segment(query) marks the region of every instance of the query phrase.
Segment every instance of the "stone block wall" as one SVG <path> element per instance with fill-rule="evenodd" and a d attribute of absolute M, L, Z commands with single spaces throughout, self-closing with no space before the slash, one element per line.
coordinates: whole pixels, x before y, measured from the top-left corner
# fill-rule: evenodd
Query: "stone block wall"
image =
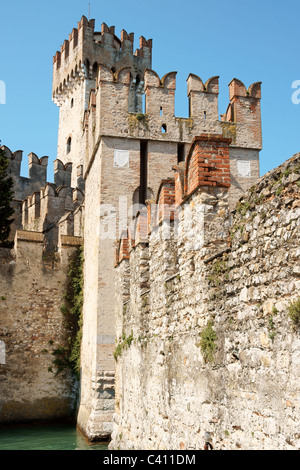
<path fill-rule="evenodd" d="M 170 232 L 170 224 L 153 224 L 148 239 L 136 244 L 122 242 L 117 257 L 117 339 L 115 352 L 116 364 L 116 407 L 111 449 L 204 449 L 205 433 L 209 433 L 214 449 L 282 449 L 299 450 L 300 364 L 300 350 L 299 329 L 289 316 L 289 306 L 300 296 L 299 263 L 300 200 L 299 196 L 300 158 L 298 154 L 262 178 L 240 199 L 232 215 L 228 209 L 227 188 L 202 186 L 188 198 L 178 212 L 178 219 L 171 223 L 172 238 L 164 235 Z M 175 178 L 174 196 L 181 177 L 177 174 Z"/>

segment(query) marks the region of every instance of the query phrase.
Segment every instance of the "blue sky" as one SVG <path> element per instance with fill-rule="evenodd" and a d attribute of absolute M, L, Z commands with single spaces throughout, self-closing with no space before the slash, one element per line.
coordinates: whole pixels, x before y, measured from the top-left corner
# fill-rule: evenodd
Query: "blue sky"
<path fill-rule="evenodd" d="M 96 21 L 96 30 L 100 30 L 102 22 L 115 27 L 117 36 L 124 29 L 135 34 L 135 47 L 138 47 L 139 36 L 153 39 L 153 58 L 152 67 L 161 77 L 169 71 L 177 71 L 176 116 L 188 116 L 188 108 L 186 80 L 190 72 L 199 75 L 204 82 L 209 78 L 216 75 L 220 76 L 219 115 L 225 112 L 229 101 L 228 84 L 234 76 L 244 82 L 247 87 L 256 81 L 262 81 L 262 102 L 263 150 L 261 154 L 261 174 L 275 167 L 300 150 L 300 106 L 292 103 L 292 82 L 300 80 L 299 59 L 299 30 L 300 0 L 256 0 L 248 1 L 212 0 L 204 2 L 199 0 L 180 1 L 176 0 L 151 0 L 147 2 L 125 1 L 116 0 L 109 2 L 90 0 L 90 14 Z M 52 182 L 53 174 L 52 162 L 56 157 L 58 109 L 51 99 L 52 89 L 52 57 L 83 15 L 88 16 L 89 0 L 53 0 L 49 2 L 12 0 L 8 2 L 1 2 L 1 19 L 0 38 L 1 58 L 0 79 L 6 88 L 6 104 L 0 104 L 0 140 L 13 151 L 23 150 L 22 174 L 27 177 L 27 156 L 31 151 L 40 156 L 49 155 L 48 180 Z"/>

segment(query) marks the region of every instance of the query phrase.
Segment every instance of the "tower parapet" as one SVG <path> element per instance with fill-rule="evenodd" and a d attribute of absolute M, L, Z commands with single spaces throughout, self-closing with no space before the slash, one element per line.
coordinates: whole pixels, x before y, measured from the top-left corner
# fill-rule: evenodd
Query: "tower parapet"
<path fill-rule="evenodd" d="M 67 186 L 62 186 L 58 187 L 52 183 L 47 183 L 43 188 L 24 199 L 22 206 L 22 230 L 39 232 L 44 234 L 44 238 L 46 250 L 53 251 L 58 246 L 59 240 L 59 234 L 74 236 L 74 212 L 80 206 L 83 201 L 84 197 L 83 193 L 77 188 L 73 189 Z"/>
<path fill-rule="evenodd" d="M 8 170 L 7 168 L 8 175 L 13 179 L 13 198 L 12 205 L 14 209 L 13 222 L 11 225 L 10 238 L 9 236 L 10 242 L 14 240 L 16 230 L 22 228 L 22 203 L 24 199 L 35 192 L 40 190 L 40 188 L 46 184 L 47 178 L 47 173 L 48 157 L 43 157 L 39 158 L 35 153 L 30 153 L 28 156 L 28 177 L 21 176 L 21 168 L 23 152 L 20 150 L 13 152 L 5 145 L 1 147 L 4 151 L 8 159 Z"/>
<path fill-rule="evenodd" d="M 7 169 L 8 174 L 12 177 L 20 177 L 22 159 L 23 153 L 21 150 L 19 150 L 13 153 L 12 152 L 9 148 L 4 145 L 0 147 L 4 152 L 6 157 L 8 160 L 8 171 Z"/>
<path fill-rule="evenodd" d="M 189 118 L 183 118 L 175 116 L 175 106 L 176 72 L 170 72 L 160 78 L 156 72 L 147 68 L 139 83 L 140 87 L 132 91 L 131 71 L 129 67 L 123 67 L 117 70 L 112 69 L 105 64 L 99 64 L 95 89 L 91 93 L 85 121 L 85 129 L 88 133 L 88 150 L 87 154 L 91 154 L 99 135 L 163 141 L 182 142 L 190 145 L 194 137 L 203 134 L 222 134 L 226 138 L 231 138 L 231 146 L 239 148 L 260 150 L 262 146 L 260 109 L 261 87 L 260 82 L 254 83 L 247 91 L 243 84 L 235 79 L 229 84 L 229 93 L 230 103 L 226 113 L 222 114 L 220 120 L 218 110 L 219 76 L 212 77 L 204 83 L 201 78 L 194 74 L 190 74 L 187 80 L 187 91 L 189 103 Z M 145 97 L 145 109 L 138 105 L 133 107 L 132 100 L 141 103 L 143 93 Z"/>
<path fill-rule="evenodd" d="M 85 138 L 80 138 L 85 127 L 85 111 L 89 109 L 90 93 L 96 86 L 96 80 L 99 74 L 99 68 L 107 67 L 113 74 L 118 70 L 128 67 L 131 86 L 130 96 L 135 97 L 142 90 L 144 70 L 151 67 L 152 55 L 152 40 L 147 40 L 143 37 L 140 38 L 140 47 L 133 53 L 134 33 L 128 33 L 123 29 L 119 38 L 115 33 L 115 27 L 102 23 L 100 31 L 95 31 L 95 20 L 88 20 L 83 16 L 75 28 L 56 53 L 53 59 L 53 72 L 52 99 L 60 108 L 57 156 L 64 164 L 73 162 L 72 185 L 76 186 L 76 168 L 85 163 L 85 156 L 87 151 Z M 132 97 L 131 102 L 132 111 L 137 111 L 141 105 L 141 100 L 137 103 Z"/>
<path fill-rule="evenodd" d="M 36 154 L 32 153 L 30 153 L 28 157 L 29 174 L 29 178 L 33 180 L 38 181 L 40 185 L 45 185 L 47 180 L 47 173 L 48 157 L 46 156 L 39 158 L 38 158 Z"/>
<path fill-rule="evenodd" d="M 217 76 L 211 78 L 206 81 L 205 85 L 202 81 L 201 78 L 194 74 L 190 74 L 187 80 L 189 104 L 189 113 L 191 117 L 201 116 L 205 119 L 211 119 L 218 120 L 218 105 L 219 83 L 219 77 Z"/>
<path fill-rule="evenodd" d="M 254 82 L 247 90 L 243 82 L 235 78 L 229 83 L 229 95 L 230 101 L 226 113 L 220 116 L 222 121 L 235 123 L 237 127 L 236 136 L 236 144 L 242 147 L 250 147 L 261 150 L 262 146 L 261 117 L 261 108 L 260 104 L 261 98 L 261 82 Z"/>
<path fill-rule="evenodd" d="M 76 82 L 86 79 L 96 79 L 97 63 L 104 63 L 109 67 L 119 68 L 126 65 L 131 67 L 133 71 L 142 71 L 147 67 L 151 68 L 152 56 L 152 39 L 146 40 L 142 35 L 140 38 L 140 46 L 133 54 L 134 33 L 127 33 L 124 28 L 121 32 L 120 38 L 115 35 L 115 26 L 108 27 L 106 23 L 102 23 L 101 27 L 101 31 L 95 31 L 95 19 L 88 21 L 84 15 L 78 23 L 78 28 L 74 28 L 68 39 L 64 41 L 60 48 L 53 57 L 53 99 L 59 106 L 63 97 L 69 93 L 70 89 Z"/>
<path fill-rule="evenodd" d="M 156 116 L 175 116 L 175 100 L 176 78 L 177 72 L 172 72 L 165 74 L 161 80 L 155 71 L 147 69 L 145 72 L 144 85 L 146 101 L 146 106 L 145 113 Z"/>
<path fill-rule="evenodd" d="M 45 232 L 60 220 L 67 213 L 75 211 L 82 203 L 84 199 L 84 181 L 82 177 L 82 167 L 77 168 L 77 184 L 74 189 L 71 186 L 71 179 L 72 163 L 63 164 L 58 158 L 54 162 L 54 183 L 47 183 L 47 175 L 48 157 L 46 156 L 39 158 L 35 153 L 31 152 L 28 157 L 29 178 L 20 176 L 20 172 L 22 159 L 22 151 L 17 151 L 13 153 L 7 146 L 1 146 L 8 159 L 8 174 L 13 178 L 13 200 L 12 204 L 15 211 L 11 228 L 10 239 L 12 242 L 15 236 L 16 230 L 21 230 Z M 58 237 L 54 236 L 52 241 L 58 244 Z M 81 232 L 77 229 L 77 233 Z"/>
<path fill-rule="evenodd" d="M 34 153 L 32 151 L 28 156 L 28 178 L 21 176 L 21 167 L 23 155 L 23 151 L 20 150 L 13 152 L 6 146 L 4 145 L 0 147 L 3 149 L 8 160 L 8 168 L 7 172 L 14 182 L 14 195 L 15 199 L 21 200 L 33 192 L 46 184 L 47 176 L 48 156 L 44 156 L 40 158 Z"/>
<path fill-rule="evenodd" d="M 54 182 L 57 187 L 63 186 L 70 186 L 71 188 L 71 182 L 72 164 L 71 162 L 64 164 L 58 159 L 57 158 L 54 162 Z"/>

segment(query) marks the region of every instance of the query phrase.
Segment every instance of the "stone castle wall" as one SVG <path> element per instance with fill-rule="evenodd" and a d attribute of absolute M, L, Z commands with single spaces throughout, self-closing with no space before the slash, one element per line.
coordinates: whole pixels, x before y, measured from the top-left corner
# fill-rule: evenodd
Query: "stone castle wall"
<path fill-rule="evenodd" d="M 63 346 L 67 346 L 67 333 L 64 317 L 61 310 L 66 292 L 67 273 L 69 268 L 70 259 L 82 240 L 77 237 L 62 236 L 60 240 L 60 250 L 55 253 L 45 253 L 43 234 L 38 232 L 16 231 L 14 250 L 0 249 L 0 342 L 2 351 L 0 365 L 0 424 L 17 423 L 39 420 L 50 420 L 74 417 L 76 401 L 76 383 L 67 369 L 56 376 L 56 366 L 52 363 L 55 359 L 54 352 Z"/>
<path fill-rule="evenodd" d="M 234 79 L 230 86 L 231 112 L 219 119 L 217 110 L 219 85 L 218 77 L 213 77 L 204 84 L 199 77 L 190 75 L 188 79 L 188 92 L 191 114 L 190 118 L 179 118 L 174 115 L 175 103 L 176 73 L 172 71 L 161 78 L 152 70 L 146 68 L 142 76 L 146 107 L 138 112 L 131 112 L 132 92 L 139 99 L 141 90 L 133 90 L 132 68 L 128 66 L 112 68 L 110 63 L 98 63 L 95 88 L 91 93 L 85 115 L 84 135 L 87 145 L 86 158 L 83 165 L 85 184 L 85 257 L 89 271 L 86 276 L 85 295 L 87 302 L 84 307 L 85 317 L 83 341 L 83 360 L 86 366 L 83 370 L 82 381 L 85 398 L 79 409 L 79 424 L 91 440 L 98 436 L 106 438 L 112 427 L 108 420 L 113 411 L 114 394 L 110 379 L 114 366 L 113 356 L 115 332 L 114 300 L 112 294 L 115 285 L 114 256 L 114 243 L 124 226 L 120 221 L 123 209 L 126 217 L 125 228 L 130 218 L 129 209 L 133 203 L 143 204 L 146 199 L 152 199 L 159 189 L 162 179 L 174 177 L 174 166 L 186 159 L 194 137 L 204 134 L 217 134 L 230 143 L 227 156 L 227 170 L 232 170 L 232 183 L 229 197 L 231 206 L 259 176 L 259 152 L 261 147 L 260 98 L 260 84 L 253 85 L 248 91 L 242 83 Z M 113 234 L 104 234 L 101 229 L 110 219 L 110 227 L 116 227 Z M 109 395 L 105 393 L 105 370 L 110 378 L 107 384 Z M 140 193 L 148 194 L 143 198 Z M 222 173 L 224 168 L 217 169 Z M 92 352 L 96 352 L 96 360 Z M 234 122 L 234 112 L 237 118 Z"/>
<path fill-rule="evenodd" d="M 195 162 L 191 161 L 191 170 L 188 183 L 210 182 L 212 195 L 216 185 L 222 186 L 220 197 L 227 201 L 228 181 L 230 176 L 231 184 L 228 198 L 230 207 L 259 177 L 259 152 L 262 147 L 260 111 L 261 83 L 255 83 L 247 89 L 243 83 L 234 78 L 229 85 L 229 107 L 219 120 L 218 107 L 219 77 L 212 77 L 204 83 L 198 75 L 190 74 L 187 80 L 187 90 L 190 112 L 188 118 L 175 117 L 176 72 L 170 72 L 161 78 L 152 69 L 152 41 L 141 37 L 139 49 L 133 52 L 133 34 L 122 31 L 119 39 L 115 34 L 114 28 L 103 23 L 99 32 L 95 31 L 95 22 L 83 17 L 53 58 L 53 100 L 60 108 L 57 159 L 54 163 L 54 184 L 46 183 L 47 157 L 38 158 L 35 154 L 29 154 L 29 178 L 20 177 L 21 152 L 8 152 L 10 160 L 10 172 L 14 178 L 15 204 L 18 209 L 12 233 L 21 229 L 40 240 L 30 241 L 30 256 L 34 257 L 34 247 L 37 246 L 37 259 L 29 262 L 29 271 L 38 276 L 41 283 L 40 299 L 48 303 L 48 293 L 41 286 L 53 285 L 45 276 L 44 263 L 38 264 L 42 244 L 48 259 L 57 255 L 62 236 L 83 237 L 85 259 L 81 388 L 78 425 L 90 439 L 110 438 L 114 408 L 114 354 L 116 329 L 114 290 L 116 275 L 114 267 L 114 243 L 132 216 L 128 209 L 135 203 L 142 203 L 159 193 L 159 201 L 163 200 L 174 187 L 174 172 L 184 198 L 195 197 L 184 187 L 186 175 L 181 172 L 184 160 L 189 158 L 189 149 L 196 136 L 218 134 L 223 143 L 214 142 L 215 159 L 212 166 L 207 165 L 206 157 L 202 154 L 204 177 L 201 171 L 193 172 Z M 171 261 L 165 259 L 167 276 L 173 275 L 177 259 L 173 256 Z M 63 263 L 58 267 L 54 261 L 53 269 L 58 269 L 58 278 L 62 283 L 66 273 Z M 22 281 L 21 272 L 15 270 L 10 282 L 17 287 Z M 110 221 L 116 232 L 106 237 L 101 230 Z M 14 300 L 8 306 L 9 318 L 14 310 Z M 143 286 L 148 286 L 147 269 L 143 276 Z M 32 291 L 27 288 L 29 300 Z M 166 216 L 163 209 L 159 217 Z M 3 288 L 7 290 L 5 277 Z M 224 159 L 218 158 L 220 151 Z M 207 233 L 214 231 L 212 226 Z"/>
<path fill-rule="evenodd" d="M 300 160 L 298 155 L 264 176 L 243 196 L 230 216 L 226 187 L 201 186 L 187 199 L 172 224 L 170 238 L 168 217 L 152 225 L 136 222 L 136 232 L 121 240 L 117 252 L 117 274 L 116 293 L 118 304 L 116 315 L 117 340 L 115 349 L 116 365 L 116 404 L 115 421 L 111 449 L 203 449 L 208 432 L 215 449 L 299 449 L 299 421 L 300 391 L 299 387 L 300 355 L 299 333 L 288 314 L 290 303 L 299 297 L 299 239 L 300 207 L 299 190 Z M 176 181 L 168 185 L 172 200 L 181 189 Z M 160 202 L 169 204 L 166 191 Z M 206 330 L 206 341 L 201 343 L 201 334 Z"/>

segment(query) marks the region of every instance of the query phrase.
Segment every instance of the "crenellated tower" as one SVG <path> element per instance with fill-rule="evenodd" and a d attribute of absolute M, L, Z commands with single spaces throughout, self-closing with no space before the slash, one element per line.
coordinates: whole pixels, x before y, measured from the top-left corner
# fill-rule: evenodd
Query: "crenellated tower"
<path fill-rule="evenodd" d="M 52 98 L 59 108 L 59 119 L 57 153 L 54 163 L 54 182 L 47 182 L 48 156 L 38 157 L 34 152 L 28 155 L 29 178 L 20 176 L 22 151 L 11 152 L 7 147 L 3 147 L 9 161 L 8 171 L 14 182 L 15 220 L 11 236 L 17 241 L 17 247 L 24 246 L 34 256 L 34 250 L 42 256 L 54 276 L 57 262 L 63 261 L 66 253 L 83 244 L 84 254 L 84 292 L 82 336 L 80 362 L 80 399 L 76 424 L 90 440 L 110 439 L 115 415 L 115 341 L 119 326 L 116 318 L 117 298 L 124 288 L 118 284 L 115 267 L 115 246 L 119 238 L 119 258 L 130 256 L 130 250 L 147 241 L 147 232 L 175 216 L 166 205 L 182 206 L 194 196 L 198 186 L 227 197 L 218 207 L 209 203 L 205 227 L 210 233 L 210 211 L 215 211 L 218 218 L 223 212 L 222 204 L 232 210 L 236 202 L 259 177 L 259 153 L 262 147 L 260 102 L 261 98 L 261 82 L 256 82 L 247 88 L 241 81 L 235 78 L 229 83 L 229 104 L 225 113 L 219 115 L 219 76 L 214 76 L 205 81 L 192 72 L 187 79 L 187 96 L 190 114 L 186 118 L 175 116 L 176 70 L 160 75 L 152 68 L 152 40 L 140 37 L 139 48 L 134 51 L 134 34 L 122 30 L 119 38 L 115 33 L 115 28 L 102 23 L 100 31 L 95 30 L 95 21 L 83 17 L 53 57 L 53 79 Z M 161 257 L 164 261 L 164 272 L 168 278 L 176 273 L 176 241 L 162 243 Z M 151 264 L 147 247 L 134 262 L 136 268 L 143 273 L 142 280 L 135 294 L 141 296 L 149 289 L 147 266 Z M 216 238 L 210 248 L 223 246 L 228 241 Z M 126 288 L 122 294 L 124 303 L 132 293 Z M 27 257 L 25 261 L 29 274 L 31 269 Z M 197 234 L 202 238 L 201 226 Z M 168 252 L 173 253 L 171 257 L 165 257 Z M 61 271 L 63 279 L 67 272 Z"/>
<path fill-rule="evenodd" d="M 152 55 L 152 41 L 140 36 L 140 47 L 134 51 L 134 33 L 129 34 L 123 29 L 119 38 L 115 34 L 115 26 L 108 27 L 104 22 L 101 26 L 101 31 L 95 31 L 95 20 L 88 20 L 83 16 L 71 33 L 53 57 L 53 80 L 52 99 L 59 108 L 59 122 L 57 156 L 64 164 L 73 162 L 72 184 L 77 180 L 77 168 L 85 164 L 85 157 L 87 150 L 84 136 L 85 130 L 85 113 L 89 106 L 91 91 L 95 89 L 99 68 L 99 64 L 103 64 L 113 72 L 123 67 L 128 67 L 130 71 L 130 94 L 128 111 L 141 112 L 144 70 L 151 67 Z"/>
<path fill-rule="evenodd" d="M 154 200 L 162 181 L 171 181 L 176 170 L 177 190 L 182 183 L 183 195 L 193 191 L 193 185 L 204 178 L 204 182 L 230 184 L 228 200 L 231 209 L 247 188 L 256 182 L 259 176 L 259 152 L 262 146 L 260 111 L 261 85 L 259 81 L 248 88 L 239 80 L 233 79 L 229 85 L 229 105 L 226 112 L 220 116 L 218 103 L 219 89 L 219 76 L 214 76 L 205 81 L 195 74 L 190 74 L 187 79 L 187 92 L 189 107 L 189 116 L 185 118 L 175 116 L 176 71 L 169 72 L 161 77 L 152 69 L 152 40 L 140 39 L 140 48 L 133 52 L 134 35 L 122 29 L 120 38 L 115 35 L 115 28 L 102 23 L 100 32 L 95 31 L 95 21 L 83 17 L 53 58 L 53 101 L 60 107 L 56 172 L 57 183 L 84 191 L 84 257 L 85 261 L 80 403 L 78 413 L 78 425 L 90 439 L 106 439 L 112 433 L 114 409 L 114 380 L 115 368 L 114 353 L 116 333 L 115 314 L 115 244 L 120 235 L 141 211 L 148 200 Z M 200 169 L 194 172 L 195 161 L 189 157 L 192 143 L 200 135 L 202 144 Z M 46 191 L 47 201 L 60 201 L 60 195 L 66 193 L 65 203 L 70 202 L 67 190 L 48 187 Z M 71 211 L 66 220 L 62 219 L 66 232 L 72 223 Z M 185 161 L 192 179 L 181 172 Z M 213 145 L 206 142 L 207 136 L 218 136 Z M 207 164 L 207 153 L 212 155 L 212 165 Z M 72 163 L 72 174 L 68 172 Z"/>

